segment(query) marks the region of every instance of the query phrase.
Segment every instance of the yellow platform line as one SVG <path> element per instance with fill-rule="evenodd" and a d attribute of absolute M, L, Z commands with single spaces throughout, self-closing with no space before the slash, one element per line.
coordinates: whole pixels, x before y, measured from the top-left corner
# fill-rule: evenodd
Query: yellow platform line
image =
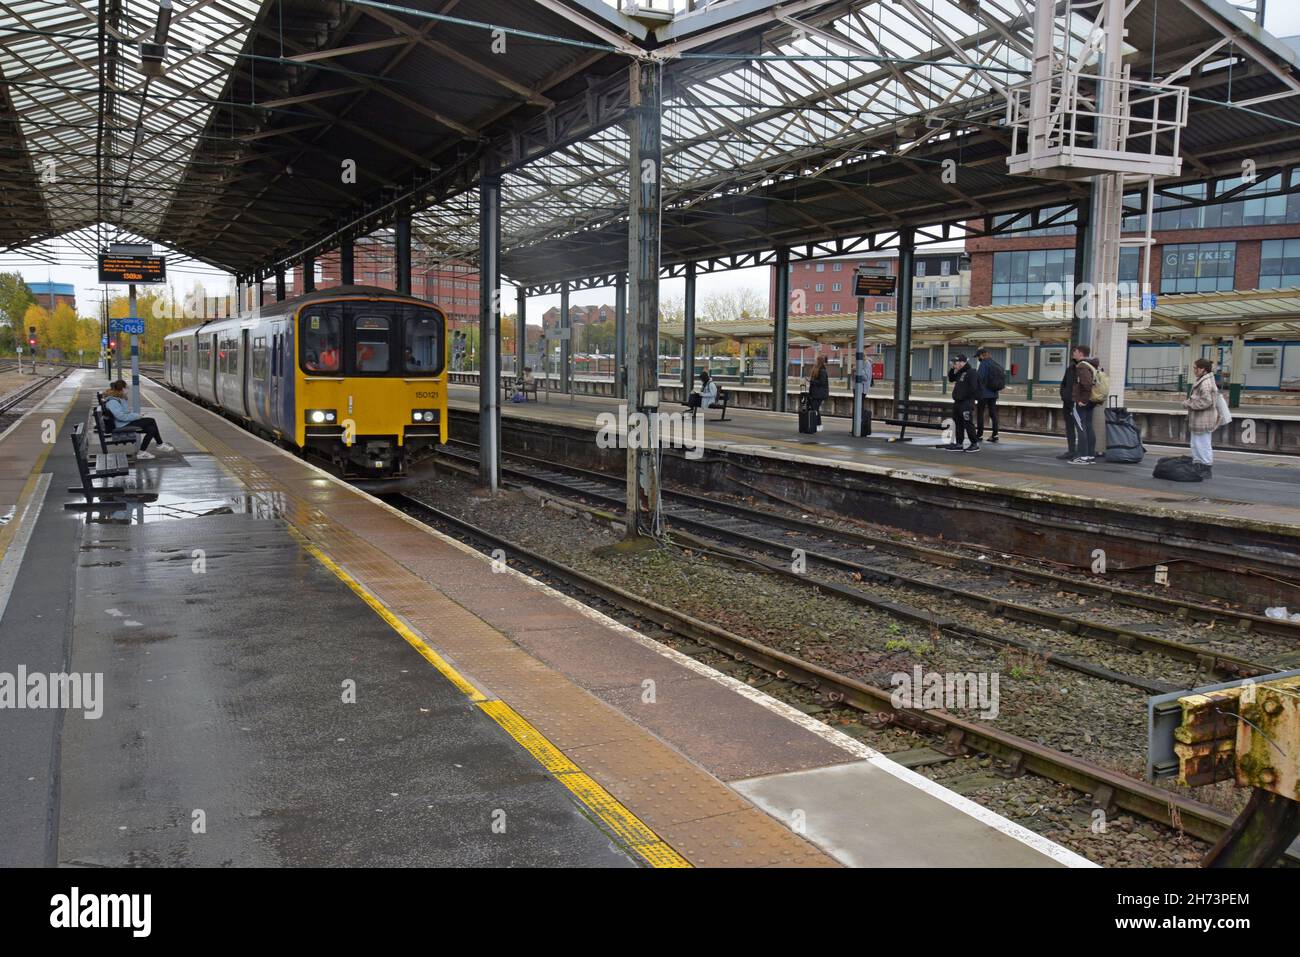
<path fill-rule="evenodd" d="M 16 537 L 19 526 L 27 514 L 27 505 L 38 482 L 46 461 L 52 452 L 75 401 L 75 396 L 74 401 L 57 416 L 55 427 L 55 443 L 42 443 L 44 447 L 36 458 L 15 504 L 13 520 L 7 525 L 0 529 L 0 562 L 4 558 L 12 541 Z M 37 408 L 33 408 L 30 414 L 35 412 Z M 43 425 L 34 426 L 43 429 Z"/>
<path fill-rule="evenodd" d="M 489 699 L 343 568 L 290 525 L 288 530 L 304 550 L 345 584 L 440 673 L 490 717 L 567 789 L 623 843 L 653 867 L 691 868 L 691 864 L 658 836 L 654 831 L 574 763 L 556 746 L 505 702 L 499 699 Z"/>

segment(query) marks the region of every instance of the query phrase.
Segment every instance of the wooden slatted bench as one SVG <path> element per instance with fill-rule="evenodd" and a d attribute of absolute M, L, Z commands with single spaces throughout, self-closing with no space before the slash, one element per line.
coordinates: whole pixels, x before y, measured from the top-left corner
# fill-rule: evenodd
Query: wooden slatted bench
<path fill-rule="evenodd" d="M 92 409 L 92 413 L 95 427 L 102 453 L 107 455 L 109 446 L 129 445 L 135 446 L 141 431 L 129 426 L 120 429 L 116 428 L 111 416 L 102 401 L 97 401 L 97 405 Z"/>

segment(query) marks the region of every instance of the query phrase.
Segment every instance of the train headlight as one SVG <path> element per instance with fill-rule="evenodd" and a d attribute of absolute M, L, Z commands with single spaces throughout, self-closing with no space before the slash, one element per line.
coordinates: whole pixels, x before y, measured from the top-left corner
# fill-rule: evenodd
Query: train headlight
<path fill-rule="evenodd" d="M 413 421 L 417 423 L 434 423 L 437 419 L 437 413 L 433 410 L 414 410 L 412 414 Z"/>
<path fill-rule="evenodd" d="M 331 410 L 308 410 L 306 413 L 307 422 L 316 425 L 331 424 L 337 421 L 337 415 L 335 411 Z"/>

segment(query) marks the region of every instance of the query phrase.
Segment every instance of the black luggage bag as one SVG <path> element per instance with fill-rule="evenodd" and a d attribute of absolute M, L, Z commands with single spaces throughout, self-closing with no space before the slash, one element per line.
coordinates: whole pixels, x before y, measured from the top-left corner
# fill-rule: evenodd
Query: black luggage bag
<path fill-rule="evenodd" d="M 1203 477 L 1190 456 L 1162 457 L 1155 467 L 1153 474 L 1154 478 L 1178 482 L 1203 482 Z"/>
<path fill-rule="evenodd" d="M 1111 403 L 1105 412 L 1105 461 L 1124 464 L 1136 464 L 1141 462 L 1145 455 L 1145 449 L 1142 443 L 1140 431 L 1132 414 L 1126 408 L 1118 406 L 1117 397 L 1111 396 Z"/>
<path fill-rule="evenodd" d="M 799 433 L 804 434 L 816 434 L 819 416 L 809 405 L 807 394 L 800 396 L 798 416 L 799 420 Z"/>

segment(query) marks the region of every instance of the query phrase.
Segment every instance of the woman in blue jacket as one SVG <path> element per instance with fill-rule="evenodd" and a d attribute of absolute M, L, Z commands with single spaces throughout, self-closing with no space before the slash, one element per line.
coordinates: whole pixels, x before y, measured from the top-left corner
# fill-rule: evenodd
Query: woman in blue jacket
<path fill-rule="evenodd" d="M 105 405 L 113 417 L 115 429 L 132 428 L 139 430 L 144 436 L 136 459 L 155 459 L 154 454 L 147 451 L 151 442 L 156 442 L 158 451 L 166 453 L 174 452 L 174 447 L 162 441 L 156 421 L 150 417 L 143 417 L 131 410 L 126 393 L 126 382 L 119 379 L 111 384 L 109 389 L 105 394 Z"/>

